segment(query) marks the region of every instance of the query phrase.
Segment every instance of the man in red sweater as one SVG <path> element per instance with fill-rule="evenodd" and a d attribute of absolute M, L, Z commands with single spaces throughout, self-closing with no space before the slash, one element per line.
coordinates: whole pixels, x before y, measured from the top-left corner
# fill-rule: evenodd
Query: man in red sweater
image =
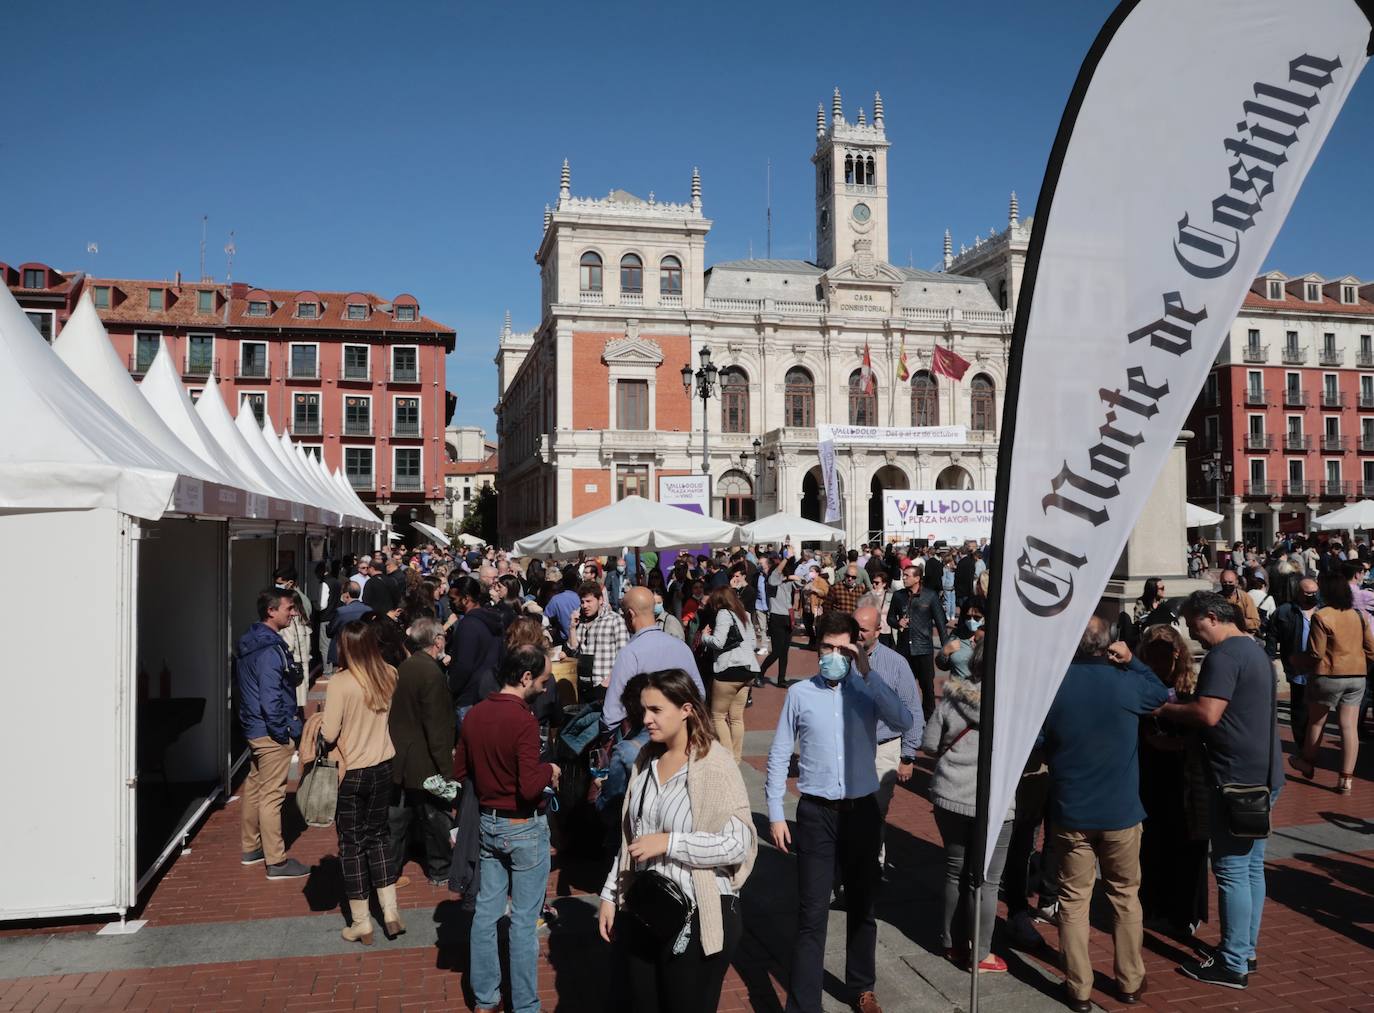
<path fill-rule="evenodd" d="M 510 904 L 509 957 L 511 980 L 512 1013 L 534 1013 L 538 1010 L 536 921 L 542 906 L 550 867 L 549 830 L 541 805 L 546 789 L 557 785 L 560 770 L 556 764 L 540 762 L 539 726 L 529 703 L 545 691 L 551 673 L 548 658 L 540 648 L 524 645 L 507 653 L 500 671 L 501 689 L 474 706 L 464 719 L 455 758 L 455 778 L 461 782 L 471 778 L 480 804 L 481 838 L 478 893 L 471 930 L 469 977 L 479 1012 L 499 1009 L 502 983 L 496 926 Z"/>

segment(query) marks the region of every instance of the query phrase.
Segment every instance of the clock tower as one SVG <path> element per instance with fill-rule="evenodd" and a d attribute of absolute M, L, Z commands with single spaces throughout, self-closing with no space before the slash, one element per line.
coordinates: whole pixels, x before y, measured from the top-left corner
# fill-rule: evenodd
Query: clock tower
<path fill-rule="evenodd" d="M 856 122 L 850 124 L 844 116 L 839 87 L 834 90 L 830 123 L 827 127 L 823 106 L 817 106 L 817 148 L 812 160 L 816 171 L 816 248 L 818 265 L 826 270 L 854 258 L 866 264 L 888 263 L 888 233 L 886 160 L 888 144 L 885 134 L 882 98 L 874 94 L 873 121 L 870 125 L 861 107 Z"/>

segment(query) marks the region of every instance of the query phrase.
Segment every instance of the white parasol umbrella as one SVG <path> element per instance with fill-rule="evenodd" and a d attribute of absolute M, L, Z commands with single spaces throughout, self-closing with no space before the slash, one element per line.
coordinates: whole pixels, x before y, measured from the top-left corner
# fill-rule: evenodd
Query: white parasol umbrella
<path fill-rule="evenodd" d="M 1186 527 L 1201 527 L 1217 525 L 1223 521 L 1223 515 L 1189 502 L 1186 506 Z"/>
<path fill-rule="evenodd" d="M 451 545 L 451 541 L 447 535 L 436 527 L 417 521 L 412 521 L 412 527 L 428 537 L 437 545 L 445 547 Z"/>
<path fill-rule="evenodd" d="M 736 525 L 684 509 L 635 496 L 628 496 L 618 502 L 519 540 L 513 548 L 517 556 L 567 555 L 582 552 L 593 554 L 619 554 L 626 546 L 655 550 L 688 546 L 738 544 L 739 530 Z"/>
<path fill-rule="evenodd" d="M 803 542 L 813 541 L 827 543 L 846 540 L 846 532 L 787 512 L 778 512 L 742 526 L 740 530 L 741 541 L 747 544 L 769 543 L 780 546 L 790 536 L 792 545 L 798 546 Z"/>
<path fill-rule="evenodd" d="M 1313 527 L 1324 530 L 1357 530 L 1374 528 L 1374 500 L 1363 500 L 1318 517 L 1313 522 Z"/>
<path fill-rule="evenodd" d="M 480 537 L 467 533 L 460 533 L 457 537 L 459 542 L 470 547 L 483 547 L 486 543 Z"/>

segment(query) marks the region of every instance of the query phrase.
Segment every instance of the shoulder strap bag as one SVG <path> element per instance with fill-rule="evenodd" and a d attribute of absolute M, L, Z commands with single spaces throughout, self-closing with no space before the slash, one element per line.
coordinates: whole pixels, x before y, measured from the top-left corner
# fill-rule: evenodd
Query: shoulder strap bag
<path fill-rule="evenodd" d="M 329 758 L 328 750 L 322 734 L 317 732 L 315 759 L 309 770 L 302 775 L 295 798 L 298 809 L 307 825 L 317 827 L 329 827 L 335 819 L 338 795 L 338 763 Z"/>
<path fill-rule="evenodd" d="M 1271 719 L 1266 729 L 1269 739 L 1269 744 L 1265 785 L 1224 784 L 1219 787 L 1223 812 L 1228 831 L 1235 837 L 1243 839 L 1265 839 L 1271 834 L 1271 811 L 1273 748 L 1276 719 L 1277 685 L 1274 681 L 1271 686 Z"/>
<path fill-rule="evenodd" d="M 679 884 L 669 877 L 655 870 L 635 871 L 625 894 L 624 913 L 640 936 L 660 947 L 673 946 L 676 953 L 678 944 L 685 945 L 684 935 L 695 909 L 695 904 Z M 652 767 L 645 765 L 646 779 L 641 785 L 639 803 L 634 822 L 634 834 L 640 837 L 643 813 L 647 792 L 647 777 L 654 777 Z"/>

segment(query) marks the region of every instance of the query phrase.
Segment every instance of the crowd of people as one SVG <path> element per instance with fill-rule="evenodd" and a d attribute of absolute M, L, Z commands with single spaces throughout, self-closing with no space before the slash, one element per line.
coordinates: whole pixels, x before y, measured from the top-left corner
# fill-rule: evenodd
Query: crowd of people
<path fill-rule="evenodd" d="M 264 863 L 269 879 L 293 879 L 310 871 L 285 853 L 280 819 L 292 757 L 333 756 L 341 771 L 335 822 L 350 918 L 343 938 L 371 944 L 373 893 L 388 936 L 405 931 L 395 894 L 413 855 L 432 883 L 449 885 L 472 911 L 469 978 L 479 1010 L 499 1009 L 503 978 L 496 923 L 509 915 L 507 979 L 514 1011 L 537 1011 L 537 927 L 557 916 L 545 902 L 553 834 L 559 861 L 586 854 L 606 864 L 598 923 L 619 964 L 606 1005 L 635 1010 L 714 1010 L 739 938 L 758 841 L 742 776 L 746 709 L 771 672 L 784 694 L 764 785 L 769 844 L 795 858 L 798 911 L 787 1010 L 819 1011 L 831 900 L 846 911 L 844 982 L 854 1010 L 877 1012 L 875 902 L 883 877 L 898 874 L 884 841 L 895 786 L 910 783 L 922 753 L 944 856 L 942 919 L 934 935 L 950 961 L 981 973 L 1006 971 L 991 934 L 1000 887 L 1008 904 L 1007 939 L 1014 947 L 1043 948 L 1036 920 L 1058 923 L 1068 1006 L 1089 1009 L 1088 906 L 1100 871 L 1112 912 L 1119 999 L 1134 1004 L 1146 986 L 1141 948 L 1145 923 L 1188 942 L 1207 915 L 1207 864 L 1218 882 L 1221 946 L 1180 969 L 1200 981 L 1244 989 L 1253 970 L 1264 895 L 1264 837 L 1252 835 L 1237 801 L 1273 800 L 1283 783 L 1271 657 L 1293 684 L 1293 723 L 1305 746 L 1291 764 L 1310 778 L 1328 712 L 1351 734 L 1338 785 L 1348 791 L 1357 747 L 1354 718 L 1374 637 L 1358 559 L 1328 560 L 1309 575 L 1305 546 L 1256 560 L 1240 552 L 1215 591 L 1170 599 L 1163 580 L 1151 580 L 1129 616 L 1089 622 L 999 831 L 981 895 L 972 890 L 987 567 L 985 544 L 931 547 L 891 542 L 831 553 L 783 544 L 662 558 L 649 551 L 556 563 L 485 549 L 456 553 L 429 545 L 320 564 L 309 596 L 287 568 L 258 600 L 259 621 L 239 640 L 238 713 L 253 757 L 241 793 L 243 863 Z M 789 681 L 788 658 L 799 638 L 814 655 L 812 673 Z M 305 721 L 311 674 L 326 685 L 323 709 Z M 785 814 L 790 774 L 799 795 L 793 820 Z"/>

